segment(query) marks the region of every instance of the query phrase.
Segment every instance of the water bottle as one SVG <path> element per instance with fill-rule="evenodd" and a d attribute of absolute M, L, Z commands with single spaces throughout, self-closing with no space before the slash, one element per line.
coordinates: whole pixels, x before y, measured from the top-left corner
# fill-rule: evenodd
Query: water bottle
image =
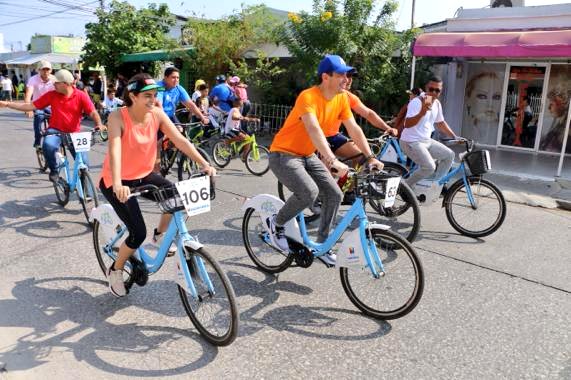
<path fill-rule="evenodd" d="M 65 161 L 63 154 L 59 151 L 58 150 L 55 154 L 56 160 L 57 165 L 59 166 L 63 166 Z"/>

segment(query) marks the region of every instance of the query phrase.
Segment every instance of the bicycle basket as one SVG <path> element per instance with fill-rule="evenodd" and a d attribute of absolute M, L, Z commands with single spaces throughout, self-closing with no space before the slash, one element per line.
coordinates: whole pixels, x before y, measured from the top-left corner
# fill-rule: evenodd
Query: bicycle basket
<path fill-rule="evenodd" d="M 165 213 L 172 213 L 186 209 L 176 189 L 176 187 L 173 183 L 173 185 L 160 188 L 153 192 L 153 196 L 155 200 L 158 204 L 160 209 Z"/>
<path fill-rule="evenodd" d="M 357 177 L 357 193 L 360 197 L 365 198 L 376 200 L 383 200 L 386 198 L 386 194 L 387 182 L 390 178 L 399 177 L 399 175 L 392 174 L 386 173 L 370 173 L 365 175 Z"/>
<path fill-rule="evenodd" d="M 488 150 L 479 150 L 477 151 L 473 151 L 467 154 L 464 159 L 470 171 L 474 175 L 479 175 L 484 174 L 491 170 L 491 162 Z"/>

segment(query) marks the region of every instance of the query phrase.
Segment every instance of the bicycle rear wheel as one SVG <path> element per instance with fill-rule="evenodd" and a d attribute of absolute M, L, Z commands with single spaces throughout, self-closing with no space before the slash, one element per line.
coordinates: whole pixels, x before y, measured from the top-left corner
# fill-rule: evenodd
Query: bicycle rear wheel
<path fill-rule="evenodd" d="M 265 223 L 258 212 L 253 208 L 248 208 L 243 218 L 242 229 L 242 234 L 244 245 L 249 256 L 256 265 L 263 271 L 267 273 L 276 273 L 281 272 L 289 267 L 293 260 L 293 255 L 281 252 L 272 246 L 266 229 L 262 223 Z"/>
<path fill-rule="evenodd" d="M 221 168 L 227 166 L 232 158 L 233 153 L 232 148 L 229 144 L 222 140 L 215 143 L 212 150 L 212 158 L 215 164 Z"/>
<path fill-rule="evenodd" d="M 361 269 L 340 268 L 341 282 L 344 290 L 351 302 L 366 315 L 379 319 L 387 320 L 399 318 L 409 313 L 416 307 L 422 296 L 424 285 L 424 275 L 422 265 L 413 248 L 408 242 L 398 235 L 388 230 L 372 229 L 370 237 L 372 237 L 384 267 L 385 275 L 378 278 L 374 278 L 369 268 Z"/>
<path fill-rule="evenodd" d="M 255 175 L 260 176 L 266 173 L 269 169 L 269 150 L 263 146 L 258 145 L 249 151 L 245 163 L 246 167 L 251 173 Z"/>
<path fill-rule="evenodd" d="M 229 280 L 219 265 L 208 252 L 201 248 L 197 250 L 185 247 L 186 263 L 198 295 L 196 299 L 191 296 L 179 284 L 178 288 L 180 297 L 186 312 L 194 325 L 207 341 L 217 346 L 226 346 L 234 341 L 238 332 L 238 311 L 233 288 Z M 198 268 L 203 264 L 208 278 L 203 278 L 204 273 Z M 212 289 L 207 284 L 208 280 L 212 283 Z"/>
<path fill-rule="evenodd" d="M 81 194 L 79 194 L 80 190 L 79 186 L 75 189 L 78 193 L 79 201 L 82 207 L 84 215 L 89 224 L 91 224 L 89 220 L 90 216 L 92 210 L 97 207 L 99 203 L 98 200 L 97 188 L 94 185 L 90 174 L 86 169 L 81 169 L 79 176 L 79 180 L 81 185 Z"/>
<path fill-rule="evenodd" d="M 464 235 L 472 237 L 483 237 L 491 234 L 497 230 L 504 222 L 506 214 L 506 202 L 500 189 L 493 183 L 478 176 L 471 176 L 467 178 L 474 201 L 474 207 L 468 198 L 468 194 L 463 180 L 461 179 L 455 182 L 446 193 L 444 201 L 447 219 L 454 229 Z"/>
<path fill-rule="evenodd" d="M 47 162 L 44 155 L 43 150 L 41 147 L 37 147 L 35 151 L 36 151 L 36 155 L 40 172 L 44 173 L 47 169 L 48 167 Z"/>
<path fill-rule="evenodd" d="M 194 175 L 201 173 L 200 166 L 185 155 L 181 155 L 178 165 L 178 180 L 180 181 L 185 180 L 190 178 Z M 196 146 L 195 147 L 203 158 L 210 164 L 212 163 L 210 156 L 203 148 Z"/>

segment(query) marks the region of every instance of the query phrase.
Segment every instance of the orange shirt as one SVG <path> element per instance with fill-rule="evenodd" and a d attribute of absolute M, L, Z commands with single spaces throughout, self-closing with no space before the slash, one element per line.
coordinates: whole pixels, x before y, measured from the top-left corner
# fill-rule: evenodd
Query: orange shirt
<path fill-rule="evenodd" d="M 153 112 L 147 123 L 143 126 L 134 127 L 131 119 L 128 113 L 128 108 L 123 106 L 120 110 L 124 127 L 121 138 L 121 180 L 134 180 L 143 178 L 150 174 L 154 168 L 157 151 L 157 133 L 159 129 L 159 123 Z M 109 151 L 104 160 L 102 171 L 102 178 L 106 187 L 112 187 L 112 172 L 111 174 Z"/>
<path fill-rule="evenodd" d="M 289 114 L 284 124 L 280 130 L 275 136 L 269 151 L 276 152 L 285 152 L 300 156 L 309 156 L 316 150 L 300 117 L 308 113 L 313 113 L 316 117 L 321 128 L 327 136 L 326 132 L 332 126 L 337 125 L 337 129 L 341 121 L 349 119 L 352 115 L 347 96 L 343 93 L 335 95 L 332 99 L 328 100 L 324 98 L 319 88 L 315 86 L 301 92 L 296 101 L 295 105 Z"/>
<path fill-rule="evenodd" d="M 333 124 L 325 127 L 324 129 L 324 133 L 326 137 L 330 137 L 335 135 L 339 133 L 341 125 L 341 121 L 337 121 Z M 354 110 L 360 105 L 363 105 L 360 99 L 354 94 L 348 91 L 345 91 L 346 96 L 347 95 L 349 103 L 351 109 Z"/>

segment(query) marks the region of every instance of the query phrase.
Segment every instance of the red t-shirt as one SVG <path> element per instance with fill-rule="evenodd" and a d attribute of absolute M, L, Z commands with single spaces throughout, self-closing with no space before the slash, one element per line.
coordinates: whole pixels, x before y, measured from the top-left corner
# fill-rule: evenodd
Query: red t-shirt
<path fill-rule="evenodd" d="M 49 127 L 67 133 L 80 132 L 80 123 L 84 113 L 89 114 L 95 110 L 94 106 L 89 97 L 84 92 L 74 88 L 70 98 L 54 90 L 46 93 L 38 99 L 32 102 L 37 109 L 43 109 L 51 105 L 51 116 L 49 120 Z"/>

